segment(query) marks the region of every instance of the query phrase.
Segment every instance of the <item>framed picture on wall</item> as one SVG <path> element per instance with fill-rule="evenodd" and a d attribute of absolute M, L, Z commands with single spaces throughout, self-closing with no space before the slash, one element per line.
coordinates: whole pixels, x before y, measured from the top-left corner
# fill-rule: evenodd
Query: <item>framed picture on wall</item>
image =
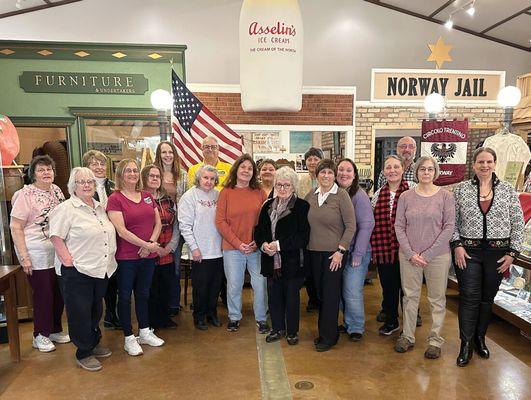
<path fill-rule="evenodd" d="M 312 145 L 313 141 L 313 132 L 305 131 L 290 131 L 290 147 L 289 149 L 290 153 L 300 153 L 304 154 Z"/>

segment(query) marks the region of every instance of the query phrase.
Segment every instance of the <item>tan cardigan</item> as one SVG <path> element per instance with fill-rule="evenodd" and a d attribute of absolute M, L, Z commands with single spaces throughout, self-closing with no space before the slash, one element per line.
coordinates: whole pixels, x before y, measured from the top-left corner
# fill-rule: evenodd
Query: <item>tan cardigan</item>
<path fill-rule="evenodd" d="M 311 228 L 308 249 L 315 251 L 328 251 L 332 252 L 336 251 L 339 245 L 348 250 L 352 239 L 356 230 L 356 222 L 354 208 L 351 199 L 345 189 L 339 188 L 337 194 L 330 193 L 328 197 L 321 207 L 318 206 L 318 195 L 313 189 L 308 193 L 305 199 L 310 205 L 308 219 Z"/>

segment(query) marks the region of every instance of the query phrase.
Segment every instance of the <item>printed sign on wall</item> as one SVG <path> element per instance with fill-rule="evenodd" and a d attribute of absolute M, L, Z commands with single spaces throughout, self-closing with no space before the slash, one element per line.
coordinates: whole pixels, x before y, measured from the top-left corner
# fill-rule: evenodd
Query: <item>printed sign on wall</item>
<path fill-rule="evenodd" d="M 468 119 L 462 121 L 454 120 L 424 120 L 422 123 L 421 146 L 421 156 L 429 156 L 434 158 L 438 161 L 440 169 L 440 176 L 434 183 L 438 185 L 447 185 L 456 183 L 462 181 L 465 175 L 466 169 L 468 138 Z"/>

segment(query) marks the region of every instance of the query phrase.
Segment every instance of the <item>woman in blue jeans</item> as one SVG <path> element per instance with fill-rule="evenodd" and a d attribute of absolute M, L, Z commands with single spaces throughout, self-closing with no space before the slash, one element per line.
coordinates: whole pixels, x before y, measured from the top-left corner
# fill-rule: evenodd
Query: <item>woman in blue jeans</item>
<path fill-rule="evenodd" d="M 347 332 L 351 341 L 360 341 L 364 332 L 365 321 L 363 288 L 371 257 L 370 237 L 375 223 L 370 200 L 365 191 L 359 187 L 359 177 L 357 167 L 353 161 L 347 158 L 339 161 L 337 168 L 336 179 L 339 186 L 347 191 L 351 197 L 355 212 L 356 220 L 356 233 L 352 240 L 347 263 L 343 271 L 342 306 L 344 317 L 344 326 L 340 326 L 339 329 Z"/>

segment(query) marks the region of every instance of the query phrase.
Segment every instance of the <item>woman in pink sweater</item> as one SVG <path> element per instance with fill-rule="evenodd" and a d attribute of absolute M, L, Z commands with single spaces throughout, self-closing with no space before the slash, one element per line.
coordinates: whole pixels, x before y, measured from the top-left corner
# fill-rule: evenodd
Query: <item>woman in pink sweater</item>
<path fill-rule="evenodd" d="M 419 159 L 412 170 L 419 183 L 416 187 L 403 193 L 398 201 L 395 224 L 395 231 L 400 247 L 399 253 L 401 284 L 404 295 L 403 300 L 403 331 L 396 343 L 395 350 L 401 354 L 414 347 L 417 313 L 423 280 L 425 276 L 432 317 L 432 325 L 428 339 L 428 347 L 424 354 L 427 359 L 439 359 L 444 339 L 440 336 L 446 309 L 446 289 L 451 257 L 449 242 L 454 230 L 455 222 L 455 205 L 453 196 L 450 192 L 435 185 L 434 181 L 439 175 L 439 167 L 435 158 L 423 156 Z"/>

